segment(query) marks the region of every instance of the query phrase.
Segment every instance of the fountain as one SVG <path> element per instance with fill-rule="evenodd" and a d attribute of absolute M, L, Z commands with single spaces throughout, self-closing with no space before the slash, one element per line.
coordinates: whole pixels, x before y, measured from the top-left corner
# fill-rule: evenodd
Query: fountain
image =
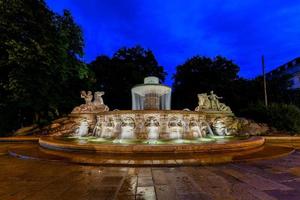
<path fill-rule="evenodd" d="M 120 139 L 134 139 L 135 137 L 135 131 L 134 133 L 135 126 L 134 119 L 130 117 L 126 117 L 122 119 L 121 128 Z"/>
<path fill-rule="evenodd" d="M 144 84 L 137 85 L 133 87 L 131 91 L 132 93 L 132 110 L 170 110 L 171 98 L 171 88 L 162 84 L 159 84 L 159 80 L 157 77 L 149 76 L 151 77 L 146 77 L 144 80 Z"/>
<path fill-rule="evenodd" d="M 241 151 L 241 143 L 245 142 L 244 150 L 251 148 L 255 148 L 264 144 L 262 139 L 250 143 L 247 139 L 243 140 L 239 143 L 231 143 L 229 139 L 239 140 L 239 133 L 244 122 L 242 119 L 235 117 L 230 108 L 223 103 L 219 102 L 222 97 L 217 96 L 214 92 L 198 94 L 198 105 L 193 112 L 189 109 L 177 110 L 171 110 L 171 88 L 159 83 L 159 78 L 151 76 L 144 79 L 144 83 L 134 86 L 131 91 L 132 95 L 132 110 L 117 110 L 109 111 L 102 98 L 105 92 L 95 92 L 93 96 L 92 91 L 84 92 L 80 92 L 86 103 L 74 108 L 68 119 L 55 126 L 57 128 L 49 130 L 49 134 L 55 137 L 40 139 L 40 145 L 47 148 L 62 149 L 73 150 L 71 149 L 96 151 L 110 153 L 179 153 L 204 152 L 223 151 L 218 145 L 230 143 L 227 147 L 226 145 L 226 150 Z M 72 138 L 72 145 L 66 145 L 61 138 Z M 84 139 L 84 143 L 80 142 Z"/>
<path fill-rule="evenodd" d="M 86 136 L 89 134 L 89 125 L 87 119 L 83 119 L 80 123 L 79 127 L 77 128 L 75 132 L 75 136 L 81 137 Z"/>
<path fill-rule="evenodd" d="M 148 138 L 148 139 L 153 140 L 157 140 L 159 137 L 159 124 L 158 120 L 154 117 L 150 117 L 146 120 L 145 125 L 147 134 Z"/>

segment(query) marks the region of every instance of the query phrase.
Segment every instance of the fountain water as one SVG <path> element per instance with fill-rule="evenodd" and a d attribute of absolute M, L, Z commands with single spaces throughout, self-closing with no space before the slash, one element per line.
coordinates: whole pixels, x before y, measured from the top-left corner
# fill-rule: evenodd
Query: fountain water
<path fill-rule="evenodd" d="M 153 117 L 150 117 L 146 120 L 145 125 L 147 134 L 147 138 L 150 140 L 155 140 L 159 139 L 159 123 L 157 119 Z"/>
<path fill-rule="evenodd" d="M 102 122 L 103 130 L 101 136 L 103 138 L 113 138 L 115 135 L 115 124 L 113 118 L 109 117 L 111 118 L 109 118 L 106 120 Z"/>
<path fill-rule="evenodd" d="M 134 133 L 135 124 L 134 119 L 131 117 L 124 117 L 126 118 L 122 119 L 121 128 L 120 139 L 134 139 L 135 137 L 135 131 Z"/>
<path fill-rule="evenodd" d="M 100 119 L 100 116 L 97 116 L 96 119 L 96 123 L 94 128 L 93 131 L 92 135 L 97 137 L 101 137 L 102 129 L 102 123 Z"/>
<path fill-rule="evenodd" d="M 199 137 L 201 138 L 205 136 L 206 135 L 202 135 L 200 126 L 198 122 L 196 120 L 192 119 L 189 124 L 189 128 L 192 134 L 192 137 L 195 138 L 199 138 Z"/>
<path fill-rule="evenodd" d="M 75 132 L 75 136 L 81 137 L 86 136 L 88 135 L 89 131 L 89 125 L 87 119 L 83 119 L 80 123 L 79 127 L 77 128 Z"/>
<path fill-rule="evenodd" d="M 132 88 L 132 110 L 170 110 L 171 100 L 171 88 L 165 85 L 161 84 L 159 84 L 159 80 L 157 77 L 149 76 L 151 77 L 146 77 L 144 80 L 144 84 L 137 85 Z"/>
<path fill-rule="evenodd" d="M 204 137 L 205 135 L 206 137 L 207 133 L 211 136 L 214 136 L 214 134 L 208 122 L 206 121 L 202 121 L 201 124 L 200 128 L 201 126 L 201 132 Z"/>
<path fill-rule="evenodd" d="M 74 136 L 67 142 L 73 142 L 73 145 L 66 144 L 65 138 L 62 140 L 56 137 L 41 140 L 40 144 L 48 148 L 58 148 L 90 150 L 105 153 L 185 153 L 191 154 L 192 153 L 221 151 L 220 144 L 226 143 L 229 139 L 228 135 L 235 134 L 238 127 L 241 127 L 240 119 L 235 118 L 229 107 L 219 102 L 220 97 L 212 92 L 209 94 L 203 93 L 198 95 L 198 105 L 194 112 L 188 109 L 180 110 L 170 110 L 171 87 L 160 84 L 158 78 L 154 77 L 149 77 L 144 79 L 144 84 L 138 85 L 132 88 L 132 110 L 117 110 L 109 111 L 109 109 L 104 103 L 102 97 L 105 92 L 96 92 L 93 101 L 93 96 L 91 92 L 82 92 L 82 95 L 87 103 L 74 108 L 67 121 L 63 121 L 60 129 L 56 128 L 52 135 L 67 137 Z M 247 141 L 243 144 L 245 148 L 256 147 L 260 147 L 263 142 L 261 139 L 253 141 Z M 226 146 L 226 150 L 231 148 L 236 151 L 241 151 L 241 146 L 237 143 L 233 143 L 229 146 Z M 78 127 L 74 134 L 73 129 L 76 125 Z M 214 144 L 218 140 L 222 140 L 218 144 Z M 209 145 L 202 145 L 209 142 Z"/>
<path fill-rule="evenodd" d="M 169 122 L 168 126 L 169 130 L 169 138 L 172 139 L 181 139 L 183 134 L 183 125 L 182 121 L 178 118 L 176 117 L 172 117 Z"/>
<path fill-rule="evenodd" d="M 144 79 L 144 84 L 137 85 L 132 88 L 132 106 L 133 110 L 127 111 L 116 110 L 110 111 L 103 101 L 102 96 L 105 92 L 96 92 L 94 96 L 94 101 L 92 101 L 93 96 L 91 92 L 86 93 L 82 91 L 83 96 L 85 97 L 86 103 L 73 110 L 75 115 L 92 111 L 92 115 L 84 115 L 91 116 L 88 120 L 84 116 L 80 122 L 75 134 L 76 137 L 92 136 L 93 140 L 98 141 L 113 141 L 117 143 L 138 141 L 155 144 L 161 141 L 168 141 L 173 140 L 177 143 L 184 143 L 185 140 L 196 140 L 219 136 L 226 136 L 230 134 L 223 116 L 231 116 L 232 114 L 229 107 L 224 104 L 218 102 L 219 97 L 212 92 L 208 95 L 204 93 L 198 95 L 199 105 L 194 112 L 186 109 L 180 111 L 170 110 L 170 106 L 171 88 L 165 85 L 159 84 L 159 79 L 155 77 L 148 77 Z M 92 133 L 89 133 L 89 121 L 91 125 Z M 90 109 L 102 110 L 96 113 Z M 216 117 L 213 116 L 216 112 Z"/>

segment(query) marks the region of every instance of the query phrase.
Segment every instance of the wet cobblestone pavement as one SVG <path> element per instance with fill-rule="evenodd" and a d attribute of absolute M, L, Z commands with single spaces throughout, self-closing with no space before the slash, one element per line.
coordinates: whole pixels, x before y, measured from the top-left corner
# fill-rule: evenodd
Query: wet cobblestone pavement
<path fill-rule="evenodd" d="M 235 163 L 211 166 L 177 167 L 173 168 L 161 167 L 143 168 L 90 166 L 59 162 L 32 160 L 24 160 L 9 156 L 7 153 L 7 148 L 12 145 L 16 146 L 22 144 L 0 144 L 0 200 L 34 199 L 38 200 L 57 199 L 63 200 L 68 198 L 73 200 L 80 199 L 158 199 L 162 200 L 187 199 L 259 199 L 264 200 L 281 199 L 296 200 L 300 199 L 300 152 L 297 151 L 287 156 L 278 159 L 259 161 L 244 163 Z"/>

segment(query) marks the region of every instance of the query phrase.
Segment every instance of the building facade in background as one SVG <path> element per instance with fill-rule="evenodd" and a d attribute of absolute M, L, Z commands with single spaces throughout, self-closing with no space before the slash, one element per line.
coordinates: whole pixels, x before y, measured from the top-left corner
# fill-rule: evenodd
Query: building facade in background
<path fill-rule="evenodd" d="M 290 85 L 289 89 L 300 89 L 300 57 L 294 59 L 289 62 L 278 67 L 266 74 L 268 78 L 285 75 L 289 75 L 290 77 L 289 82 L 290 80 Z"/>

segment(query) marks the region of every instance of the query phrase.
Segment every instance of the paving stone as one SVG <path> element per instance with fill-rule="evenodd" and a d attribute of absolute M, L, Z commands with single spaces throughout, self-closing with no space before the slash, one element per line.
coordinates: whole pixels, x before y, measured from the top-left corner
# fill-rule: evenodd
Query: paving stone
<path fill-rule="evenodd" d="M 240 180 L 241 181 L 246 183 L 257 189 L 262 190 L 291 190 L 293 189 L 284 185 L 270 180 L 254 174 L 253 173 L 251 174 L 243 172 L 240 172 L 236 170 L 232 169 L 225 169 L 224 172 Z"/>
<path fill-rule="evenodd" d="M 273 191 L 267 191 L 268 194 L 274 197 L 274 199 L 285 200 L 299 200 L 300 195 L 300 191 L 291 192 L 287 191 L 280 191 L 277 190 Z"/>
<path fill-rule="evenodd" d="M 116 186 L 120 185 L 121 182 L 123 178 L 123 176 L 104 176 L 101 181 L 100 183 L 101 185 L 110 186 Z"/>
<path fill-rule="evenodd" d="M 175 200 L 176 198 L 175 188 L 172 187 L 168 185 L 155 185 L 155 189 L 157 197 L 158 200 Z"/>
<path fill-rule="evenodd" d="M 153 182 L 152 176 L 139 176 L 138 179 L 138 187 L 152 186 L 154 185 Z"/>
<path fill-rule="evenodd" d="M 164 185 L 168 184 L 168 179 L 164 170 L 154 169 L 153 168 L 152 172 L 155 185 Z"/>
<path fill-rule="evenodd" d="M 89 189 L 88 191 L 88 194 L 85 196 L 87 199 L 108 200 L 114 199 L 116 195 L 117 189 L 117 187 L 100 187 L 98 188 Z"/>
<path fill-rule="evenodd" d="M 149 176 L 147 177 L 152 176 L 151 168 L 139 168 L 138 171 L 138 176 Z"/>
<path fill-rule="evenodd" d="M 225 199 L 229 200 L 231 199 L 235 199 L 231 192 L 232 184 L 224 178 L 221 176 L 216 174 L 211 170 L 208 168 L 201 167 L 203 168 L 191 168 L 193 169 L 185 168 L 186 172 L 196 183 L 197 184 L 199 189 L 201 189 L 202 193 L 213 198 L 214 199 Z"/>
<path fill-rule="evenodd" d="M 136 192 L 137 184 L 138 177 L 136 176 L 126 176 L 124 180 L 122 185 L 119 191 L 119 196 L 135 196 Z"/>
<path fill-rule="evenodd" d="M 270 160 L 208 166 L 178 167 L 121 167 L 104 167 L 72 164 L 57 162 L 18 159 L 5 154 L 11 144 L 0 144 L 0 152 L 4 152 L 4 154 L 0 154 L 0 200 L 16 200 L 20 199 L 25 200 L 49 200 L 57 199 L 61 200 L 102 199 L 123 199 L 127 200 L 136 199 L 157 199 L 161 200 L 196 199 L 224 199 L 228 200 L 233 199 L 242 200 L 255 199 L 266 200 L 283 199 L 294 200 L 299 199 L 300 195 L 300 153 L 297 151 L 290 155 L 281 158 Z M 18 143 L 18 147 L 23 145 Z"/>
<path fill-rule="evenodd" d="M 238 183 L 233 186 L 233 193 L 236 198 L 236 199 L 241 200 L 254 200 L 252 199 L 259 200 L 275 200 L 278 199 L 274 197 L 269 195 L 265 192 L 263 192 L 254 188 L 253 187 L 248 185 L 244 183 Z"/>
<path fill-rule="evenodd" d="M 135 200 L 136 199 L 134 195 L 133 196 L 119 195 L 118 195 L 116 199 L 117 200 Z"/>
<path fill-rule="evenodd" d="M 137 190 L 136 199 L 145 199 L 149 200 L 156 199 L 155 189 L 154 186 L 148 186 L 146 187 L 137 187 Z"/>

